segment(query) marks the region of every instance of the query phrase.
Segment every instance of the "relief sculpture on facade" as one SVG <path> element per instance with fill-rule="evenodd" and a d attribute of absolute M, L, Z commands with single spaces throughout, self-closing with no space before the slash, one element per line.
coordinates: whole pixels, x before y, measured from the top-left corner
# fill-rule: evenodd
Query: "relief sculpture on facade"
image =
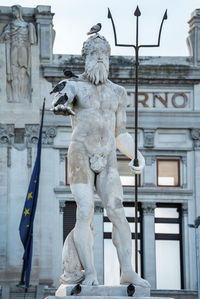
<path fill-rule="evenodd" d="M 6 47 L 6 66 L 7 88 L 7 96 L 9 102 L 30 102 L 30 81 L 31 59 L 31 45 L 36 43 L 36 34 L 34 24 L 25 22 L 22 15 L 22 7 L 19 5 L 13 5 L 12 8 L 12 13 L 13 17 L 12 21 L 5 26 L 0 36 L 0 42 L 5 43 Z"/>

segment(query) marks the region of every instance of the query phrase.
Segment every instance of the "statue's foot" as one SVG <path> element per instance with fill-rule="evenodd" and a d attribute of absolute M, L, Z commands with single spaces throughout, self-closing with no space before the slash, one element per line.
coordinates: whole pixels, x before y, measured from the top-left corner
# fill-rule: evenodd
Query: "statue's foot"
<path fill-rule="evenodd" d="M 143 279 L 136 273 L 132 270 L 124 272 L 123 272 L 120 279 L 120 284 L 128 284 L 132 283 L 134 286 L 138 286 L 146 288 L 150 288 L 151 286 L 148 281 L 147 281 Z"/>
<path fill-rule="evenodd" d="M 93 286 L 91 285 L 95 286 L 99 285 L 98 281 L 95 274 L 91 273 L 89 274 L 85 274 L 85 277 L 84 280 L 80 283 L 84 285 Z"/>

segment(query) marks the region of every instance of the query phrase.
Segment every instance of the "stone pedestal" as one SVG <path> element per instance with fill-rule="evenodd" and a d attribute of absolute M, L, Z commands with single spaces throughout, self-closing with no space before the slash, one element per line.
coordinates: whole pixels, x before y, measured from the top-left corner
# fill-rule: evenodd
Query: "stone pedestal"
<path fill-rule="evenodd" d="M 81 292 L 77 295 L 71 295 L 71 292 L 75 285 L 61 285 L 56 292 L 56 296 L 50 296 L 45 299 L 61 299 L 74 298 L 85 299 L 89 297 L 91 297 L 94 299 L 123 299 L 128 296 L 127 291 L 127 286 L 123 285 L 124 286 L 106 286 L 102 285 L 96 286 L 87 286 L 81 285 Z M 158 299 L 162 297 L 150 297 L 150 288 L 135 287 L 135 292 L 133 296 L 134 297 L 140 299 L 154 299 L 152 298 Z M 170 299 L 174 299 L 172 298 L 167 298 Z"/>

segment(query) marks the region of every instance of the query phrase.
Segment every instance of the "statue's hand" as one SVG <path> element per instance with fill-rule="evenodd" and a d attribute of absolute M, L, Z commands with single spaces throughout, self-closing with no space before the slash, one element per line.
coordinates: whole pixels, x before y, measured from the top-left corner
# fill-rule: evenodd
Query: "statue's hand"
<path fill-rule="evenodd" d="M 134 166 L 134 159 L 130 161 L 130 163 L 128 164 L 131 169 L 131 172 L 132 170 L 133 174 L 137 174 L 137 175 L 141 174 L 143 169 L 145 166 L 145 160 L 142 154 L 138 151 L 137 154 L 138 152 L 138 156 L 139 166 Z"/>
<path fill-rule="evenodd" d="M 75 115 L 74 111 L 69 107 L 61 104 L 58 105 L 51 110 L 55 113 L 54 114 L 69 115 Z"/>

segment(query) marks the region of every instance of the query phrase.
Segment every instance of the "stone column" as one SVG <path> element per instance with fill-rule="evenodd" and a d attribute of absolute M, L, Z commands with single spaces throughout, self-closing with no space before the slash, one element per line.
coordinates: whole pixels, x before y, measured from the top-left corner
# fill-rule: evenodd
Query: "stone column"
<path fill-rule="evenodd" d="M 104 234 L 103 227 L 103 211 L 102 203 L 99 201 L 95 201 L 94 217 L 93 228 L 95 234 L 94 241 L 94 256 L 95 266 L 97 273 L 99 284 L 103 284 L 104 282 L 104 243 L 103 232 Z"/>
<path fill-rule="evenodd" d="M 156 204 L 152 202 L 144 202 L 143 204 L 142 202 L 143 218 L 143 252 L 144 274 L 144 278 L 148 280 L 151 285 L 151 286 L 154 290 L 156 287 L 156 265 L 155 244 L 155 233 L 154 212 L 155 207 L 156 209 Z"/>
<path fill-rule="evenodd" d="M 182 237 L 183 255 L 183 264 L 184 282 L 184 288 L 186 289 L 190 289 L 190 283 L 189 258 L 189 248 L 188 229 L 188 207 L 187 203 L 184 203 L 182 206 Z"/>
<path fill-rule="evenodd" d="M 197 9 L 191 13 L 191 18 L 188 23 L 190 27 L 189 34 L 187 41 L 190 55 L 193 56 L 193 60 L 195 65 L 199 64 L 200 62 L 200 9 Z"/>
<path fill-rule="evenodd" d="M 200 196 L 200 183 L 199 185 L 200 179 L 200 129 L 192 129 L 191 132 L 191 136 L 193 140 L 194 156 L 194 162 L 193 166 L 194 170 L 194 200 L 195 218 L 198 216 L 200 216 L 200 206 L 199 202 Z M 190 288 L 197 288 L 197 280 L 196 283 L 191 278 Z M 200 233 L 199 233 L 198 237 L 199 241 L 199 249 L 200 247 Z M 195 253 L 192 254 L 194 254 L 193 261 L 195 260 Z M 195 220 L 196 219 L 193 219 L 193 225 Z M 198 232 L 200 232 L 200 228 L 199 230 L 198 228 Z M 200 15 L 200 11 L 199 9 L 199 13 Z M 195 281 L 197 279 L 196 277 Z"/>
<path fill-rule="evenodd" d="M 51 62 L 52 59 L 53 45 L 55 35 L 55 31 L 53 29 L 52 18 L 53 20 L 53 13 L 51 13 L 51 7 L 49 6 L 38 5 L 36 9 L 35 19 L 36 19 L 38 34 L 38 40 L 40 47 L 40 58 L 42 63 L 46 63 Z"/>

